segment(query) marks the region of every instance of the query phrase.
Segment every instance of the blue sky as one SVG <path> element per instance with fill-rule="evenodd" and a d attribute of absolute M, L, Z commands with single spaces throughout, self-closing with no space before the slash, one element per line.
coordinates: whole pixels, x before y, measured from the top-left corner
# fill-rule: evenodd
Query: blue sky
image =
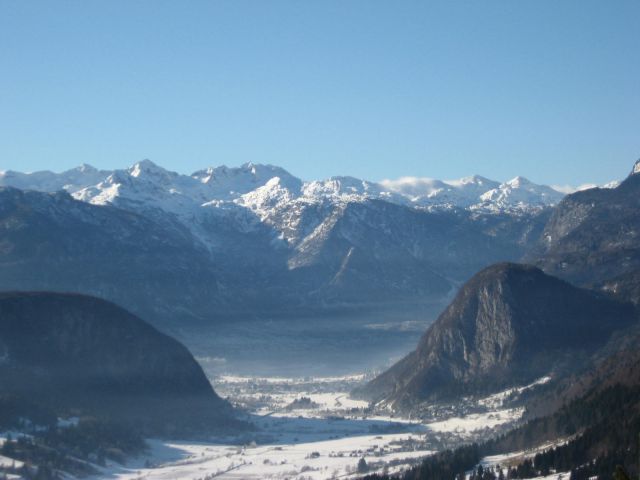
<path fill-rule="evenodd" d="M 85 162 L 104 168 L 123 167 L 145 158 L 185 174 L 207 165 L 237 165 L 248 161 L 277 164 L 306 179 L 345 174 L 375 180 L 409 175 L 450 178 L 476 173 L 502 180 L 521 174 L 539 183 L 572 184 L 603 182 L 624 176 L 640 153 L 640 1 L 441 1 L 240 1 L 126 1 L 108 0 L 52 1 L 4 0 L 0 4 L 0 169 L 66 169 Z"/>

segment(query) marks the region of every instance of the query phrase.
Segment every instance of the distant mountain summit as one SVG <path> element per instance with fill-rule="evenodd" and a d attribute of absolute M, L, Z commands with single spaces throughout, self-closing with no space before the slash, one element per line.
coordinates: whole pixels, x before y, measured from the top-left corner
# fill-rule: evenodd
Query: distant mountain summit
<path fill-rule="evenodd" d="M 563 194 L 550 187 L 536 184 L 523 177 L 518 176 L 511 180 L 500 185 L 496 188 L 490 190 L 480 195 L 481 203 L 474 208 L 485 208 L 491 210 L 503 210 L 516 209 L 539 208 L 556 204 L 563 198 Z"/>
<path fill-rule="evenodd" d="M 482 270 L 463 286 L 453 301 L 424 335 L 416 350 L 355 393 L 359 397 L 375 401 L 383 400 L 399 408 L 405 408 L 427 400 L 441 399 L 454 396 L 493 392 L 508 386 L 526 384 L 540 377 L 576 367 L 596 349 L 604 345 L 612 332 L 634 323 L 634 309 L 628 304 L 622 304 L 590 291 L 574 287 L 531 266 L 501 263 Z"/>

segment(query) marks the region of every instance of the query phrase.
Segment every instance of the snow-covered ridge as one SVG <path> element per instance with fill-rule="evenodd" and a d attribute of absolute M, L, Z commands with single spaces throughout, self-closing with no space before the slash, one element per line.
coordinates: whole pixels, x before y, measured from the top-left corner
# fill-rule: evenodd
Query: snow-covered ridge
<path fill-rule="evenodd" d="M 535 184 L 521 177 L 502 183 L 478 176 L 446 181 L 421 178 L 405 178 L 375 182 L 344 176 L 305 182 L 278 166 L 247 163 L 238 167 L 219 166 L 206 168 L 187 175 L 167 170 L 148 160 L 143 160 L 125 169 L 101 170 L 85 165 L 60 173 L 46 171 L 27 173 L 10 171 L 0 172 L 0 186 L 49 192 L 64 190 L 78 200 L 96 205 L 110 205 L 155 218 L 171 216 L 191 232 L 198 243 L 211 250 L 218 250 L 230 241 L 224 232 L 253 233 L 268 241 L 274 249 L 293 248 L 305 259 L 314 258 L 308 255 L 331 230 L 347 204 L 376 200 L 418 209 L 435 210 L 467 209 L 474 212 L 519 214 L 552 205 L 560 201 L 563 194 L 549 187 Z M 289 266 L 298 265 L 297 260 L 290 259 Z"/>
<path fill-rule="evenodd" d="M 254 233 L 277 250 L 292 248 L 297 252 L 288 262 L 290 269 L 314 259 L 313 253 L 332 230 L 346 205 L 374 200 L 430 211 L 437 210 L 465 209 L 474 212 L 519 214 L 552 205 L 560 201 L 563 194 L 549 187 L 535 184 L 521 177 L 501 183 L 477 175 L 449 181 L 410 177 L 375 182 L 344 176 L 305 182 L 278 166 L 247 163 L 238 167 L 219 166 L 206 168 L 187 175 L 166 170 L 146 159 L 125 169 L 101 170 L 85 165 L 60 173 L 45 171 L 30 173 L 8 171 L 0 173 L 0 185 L 49 192 L 65 190 L 78 200 L 97 205 L 110 205 L 155 218 L 171 216 L 190 231 L 197 243 L 213 251 L 229 245 L 229 235 L 224 232 Z"/>
<path fill-rule="evenodd" d="M 178 214 L 193 214 L 193 210 L 200 206 L 215 207 L 230 203 L 260 212 L 262 217 L 268 216 L 268 211 L 298 201 L 306 203 L 330 201 L 335 202 L 349 202 L 376 199 L 415 207 L 444 208 L 454 207 L 492 212 L 519 211 L 553 205 L 563 197 L 563 193 L 547 186 L 534 184 L 521 176 L 502 183 L 476 175 L 456 180 L 443 181 L 434 179 L 410 177 L 372 182 L 351 177 L 338 176 L 323 180 L 304 182 L 280 167 L 248 163 L 238 167 L 219 166 L 206 168 L 187 175 L 169 171 L 148 160 L 143 160 L 126 169 L 107 171 L 85 165 L 60 173 L 45 171 L 26 173 L 11 171 L 0 172 L 0 185 L 48 192 L 66 190 L 77 199 L 96 204 L 117 204 L 123 202 L 134 202 L 140 206 L 159 208 Z"/>
<path fill-rule="evenodd" d="M 430 178 L 402 177 L 396 180 L 384 180 L 380 183 L 390 191 L 409 199 L 412 203 L 424 205 L 434 205 L 443 204 L 466 208 L 481 202 L 481 196 L 487 192 L 501 187 L 500 183 L 478 175 L 474 175 L 456 180 L 444 181 Z"/>
<path fill-rule="evenodd" d="M 80 166 L 60 173 L 56 173 L 49 171 L 39 171 L 31 173 L 26 173 L 9 170 L 4 171 L 0 171 L 0 185 L 13 187 L 26 190 L 34 190 L 52 192 L 61 190 L 65 190 L 72 193 L 84 187 L 98 183 L 113 172 L 109 171 L 99 170 L 86 164 Z"/>

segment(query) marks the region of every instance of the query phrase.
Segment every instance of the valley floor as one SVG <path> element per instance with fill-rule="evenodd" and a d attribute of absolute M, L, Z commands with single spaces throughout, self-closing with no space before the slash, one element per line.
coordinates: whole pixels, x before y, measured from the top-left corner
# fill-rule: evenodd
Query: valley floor
<path fill-rule="evenodd" d="M 221 376 L 215 382 L 217 391 L 248 413 L 246 418 L 257 426 L 256 431 L 242 437 L 213 439 L 205 443 L 192 443 L 151 440 L 149 453 L 125 466 L 111 464 L 100 477 L 122 480 L 144 479 L 310 479 L 355 478 L 362 475 L 357 468 L 359 460 L 364 458 L 369 472 L 397 472 L 440 450 L 471 441 L 480 440 L 511 425 L 521 417 L 522 409 L 503 407 L 504 401 L 512 392 L 502 392 L 496 396 L 433 409 L 428 419 L 397 418 L 383 409 L 371 410 L 366 402 L 349 399 L 347 392 L 366 379 L 364 375 L 351 375 L 343 377 L 290 378 Z"/>

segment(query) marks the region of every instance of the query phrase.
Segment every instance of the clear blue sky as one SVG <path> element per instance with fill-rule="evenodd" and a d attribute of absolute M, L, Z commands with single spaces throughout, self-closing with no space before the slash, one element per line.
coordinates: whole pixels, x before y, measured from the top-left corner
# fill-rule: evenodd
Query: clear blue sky
<path fill-rule="evenodd" d="M 185 174 L 207 165 L 236 165 L 248 161 L 277 164 L 306 179 L 345 174 L 376 180 L 407 175 L 451 178 L 478 173 L 501 180 L 520 174 L 543 183 L 602 182 L 625 175 L 640 154 L 640 4 L 639 0 L 514 1 L 266 1 L 167 1 L 103 0 L 55 1 L 1 0 L 0 5 L 0 169 L 66 169 L 85 162 L 104 168 L 124 167 L 144 157 Z"/>

